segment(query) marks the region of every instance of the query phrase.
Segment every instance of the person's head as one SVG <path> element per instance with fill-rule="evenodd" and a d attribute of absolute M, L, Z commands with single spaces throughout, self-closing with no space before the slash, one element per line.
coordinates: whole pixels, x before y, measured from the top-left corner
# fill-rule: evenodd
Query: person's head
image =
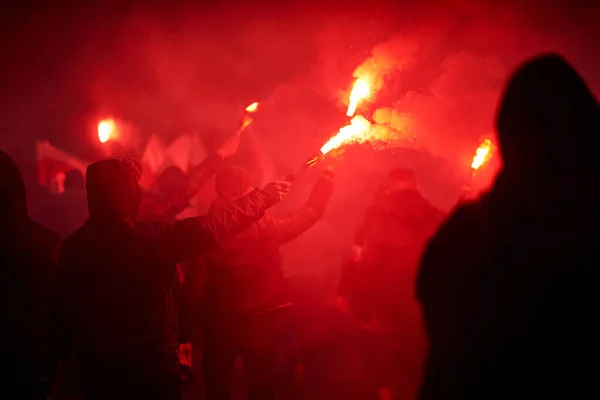
<path fill-rule="evenodd" d="M 73 169 L 66 173 L 64 181 L 64 190 L 81 190 L 85 189 L 85 183 L 83 174 L 79 170 Z"/>
<path fill-rule="evenodd" d="M 403 191 L 408 190 L 418 190 L 418 184 L 415 172 L 412 170 L 405 168 L 397 168 L 392 170 L 388 176 L 385 183 L 385 189 L 386 193 L 394 193 Z"/>
<path fill-rule="evenodd" d="M 523 64 L 511 77 L 504 92 L 497 115 L 497 128 L 500 148 L 502 155 L 505 175 L 520 179 L 533 180 L 551 176 L 570 175 L 574 172 L 591 172 L 598 169 L 598 160 L 594 155 L 595 149 L 591 143 L 600 130 L 600 107 L 584 81 L 573 68 L 560 56 L 553 53 L 537 57 Z"/>
<path fill-rule="evenodd" d="M 0 150 L 0 212 L 7 212 L 11 213 L 20 212 L 27 213 L 27 204 L 25 184 L 20 171 L 15 162 L 4 152 Z"/>
<path fill-rule="evenodd" d="M 127 221 L 134 221 L 137 217 L 141 198 L 141 194 L 138 182 L 141 175 L 141 166 L 136 160 L 121 158 L 104 160 L 91 164 L 86 171 L 86 184 L 89 214 L 91 220 L 111 220 L 115 219 Z"/>
<path fill-rule="evenodd" d="M 251 177 L 248 171 L 241 167 L 232 165 L 223 167 L 218 173 L 215 180 L 215 185 L 216 191 L 220 199 L 224 201 L 233 201 L 247 194 L 252 190 Z"/>

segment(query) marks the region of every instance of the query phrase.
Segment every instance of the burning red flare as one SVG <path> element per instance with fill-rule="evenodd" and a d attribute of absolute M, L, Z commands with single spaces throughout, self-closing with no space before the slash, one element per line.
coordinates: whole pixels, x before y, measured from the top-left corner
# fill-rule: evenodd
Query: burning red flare
<path fill-rule="evenodd" d="M 253 116 L 251 115 L 257 111 L 259 106 L 259 102 L 254 102 L 245 108 L 245 112 L 242 118 L 241 124 L 240 129 L 239 127 L 240 132 L 245 130 L 253 121 Z"/>
<path fill-rule="evenodd" d="M 101 143 L 105 143 L 111 139 L 116 129 L 116 125 L 113 119 L 105 120 L 99 122 L 98 127 L 98 138 Z"/>
<path fill-rule="evenodd" d="M 258 102 L 255 102 L 246 107 L 245 111 L 251 113 L 256 112 L 258 108 L 259 104 Z"/>
<path fill-rule="evenodd" d="M 476 154 L 473 159 L 471 166 L 473 170 L 477 170 L 483 165 L 491 158 L 492 154 L 492 143 L 490 139 L 485 139 L 476 151 Z"/>
<path fill-rule="evenodd" d="M 371 89 L 369 84 L 366 79 L 362 78 L 358 78 L 355 82 L 349 98 L 350 103 L 348 107 L 346 115 L 350 117 L 354 116 L 357 107 L 359 102 L 371 95 Z"/>
<path fill-rule="evenodd" d="M 354 142 L 359 142 L 369 140 L 368 134 L 371 129 L 371 123 L 365 118 L 359 115 L 353 118 L 352 119 L 349 125 L 341 128 L 338 133 L 329 140 L 320 150 L 323 155 L 324 155 L 334 149 L 338 148 L 343 145 Z"/>

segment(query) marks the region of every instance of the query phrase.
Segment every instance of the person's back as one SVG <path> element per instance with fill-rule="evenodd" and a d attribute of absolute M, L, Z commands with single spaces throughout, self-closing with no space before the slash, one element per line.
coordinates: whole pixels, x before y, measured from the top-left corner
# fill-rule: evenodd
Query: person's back
<path fill-rule="evenodd" d="M 264 234 L 274 218 L 266 216 L 228 242 L 223 244 L 219 249 L 208 252 L 204 255 L 208 269 L 205 302 L 207 315 L 212 319 L 221 316 L 233 318 L 267 310 L 281 305 L 285 300 L 285 291 L 279 251 L 280 242 L 274 237 L 270 237 Z"/>
<path fill-rule="evenodd" d="M 363 220 L 357 231 L 352 256 L 346 259 L 338 293 L 343 298 L 350 298 L 355 314 L 362 322 L 366 323 L 377 314 L 381 316 L 398 309 L 401 304 L 412 299 L 412 282 L 421 252 L 428 238 L 441 221 L 444 214 L 433 206 L 423 197 L 418 189 L 414 172 L 403 168 L 392 171 L 380 193 L 376 197 L 372 205 L 368 208 Z"/>
<path fill-rule="evenodd" d="M 376 298 L 379 304 L 372 304 L 376 308 L 383 312 L 391 307 L 396 308 L 413 299 L 412 285 L 420 256 L 428 238 L 443 218 L 443 213 L 436 209 L 422 196 L 418 190 L 408 189 L 390 194 L 373 206 L 367 215 L 368 221 L 361 233 L 363 238 L 362 267 L 358 269 L 354 285 L 369 284 L 374 285 L 369 290 L 372 297 Z"/>
<path fill-rule="evenodd" d="M 306 205 L 284 217 L 265 216 L 245 230 L 225 242 L 218 248 L 204 254 L 207 266 L 206 298 L 205 303 L 209 317 L 220 318 L 226 316 L 230 318 L 264 312 L 286 303 L 284 283 L 279 247 L 283 244 L 293 239 L 312 226 L 321 218 L 332 191 L 333 185 L 330 175 L 324 175 L 316 184 Z M 236 188 L 235 195 L 220 195 L 220 202 L 229 201 L 250 190 L 249 174 L 242 169 L 230 168 L 221 172 L 217 177 L 217 183 L 223 180 L 228 171 L 233 170 L 235 174 L 247 175 L 247 182 Z M 220 194 L 226 191 L 217 185 L 217 190 Z"/>
<path fill-rule="evenodd" d="M 173 223 L 135 222 L 140 199 L 138 179 L 124 161 L 107 160 L 90 165 L 87 172 L 87 188 L 90 220 L 64 242 L 61 254 L 60 305 L 59 321 L 63 329 L 64 345 L 73 344 L 81 367 L 87 398 L 120 398 L 174 399 L 180 397 L 177 345 L 177 313 L 172 291 L 176 264 L 192 258 L 201 251 L 215 246 L 227 236 L 249 225 L 261 216 L 265 209 L 279 199 L 256 190 L 233 204 L 228 204 L 205 217 L 189 219 Z"/>
<path fill-rule="evenodd" d="M 411 398 L 416 390 L 419 370 L 423 360 L 425 344 L 417 302 L 414 297 L 413 282 L 420 255 L 428 239 L 442 219 L 444 214 L 429 203 L 420 193 L 414 171 L 399 167 L 390 173 L 383 188 L 367 212 L 355 238 L 354 254 L 345 261 L 342 277 L 338 290 L 338 306 L 345 310 L 347 306 L 361 327 L 366 364 L 370 377 L 379 390 L 379 398 L 389 398 L 394 387 L 402 398 Z"/>
<path fill-rule="evenodd" d="M 555 56 L 546 56 L 532 61 L 519 69 L 508 85 L 498 114 L 498 132 L 505 166 L 490 192 L 475 203 L 460 207 L 432 240 L 422 262 L 418 285 L 418 293 L 423 306 L 431 347 L 422 395 L 424 399 L 536 398 L 555 396 L 574 398 L 593 396 L 595 379 L 589 366 L 596 361 L 595 343 L 598 333 L 593 316 L 597 298 L 595 269 L 600 260 L 594 233 L 600 220 L 597 207 L 599 198 L 591 183 L 598 172 L 598 165 L 588 142 L 600 129 L 600 109 L 583 82 L 565 61 Z"/>
<path fill-rule="evenodd" d="M 0 315 L 3 323 L 0 332 L 0 385 L 4 393 L 10 393 L 13 399 L 45 399 L 49 392 L 56 362 L 51 344 L 51 319 L 57 270 L 57 264 L 60 242 L 58 236 L 30 219 L 27 215 L 27 209 L 24 183 L 16 166 L 5 153 L 0 152 Z"/>
<path fill-rule="evenodd" d="M 277 345 L 281 334 L 280 313 L 290 305 L 280 259 L 279 247 L 313 226 L 322 216 L 333 190 L 332 174 L 328 171 L 317 181 L 305 206 L 284 217 L 266 216 L 213 250 L 206 252 L 203 256 L 206 266 L 204 292 L 201 297 L 205 335 L 204 374 L 209 398 L 226 398 L 231 394 L 230 380 L 236 355 L 242 355 L 248 380 L 250 398 L 270 399 L 274 394 Z M 252 188 L 250 174 L 242 168 L 231 166 L 220 171 L 216 178 L 216 189 L 219 196 L 218 202 L 227 202 L 242 196 Z M 193 284 L 200 279 L 192 274 L 187 285 Z M 191 304 L 190 312 L 199 307 Z"/>

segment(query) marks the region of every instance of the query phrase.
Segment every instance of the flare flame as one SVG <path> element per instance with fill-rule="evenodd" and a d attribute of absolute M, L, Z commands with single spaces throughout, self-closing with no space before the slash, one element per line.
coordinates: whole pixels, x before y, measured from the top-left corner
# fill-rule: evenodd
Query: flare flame
<path fill-rule="evenodd" d="M 362 78 L 358 78 L 355 82 L 349 98 L 350 103 L 347 110 L 347 116 L 352 117 L 354 116 L 357 107 L 360 102 L 371 95 L 371 88 L 369 84 L 366 79 Z"/>
<path fill-rule="evenodd" d="M 105 143 L 111 139 L 116 129 L 116 125 L 113 119 L 109 119 L 107 120 L 103 120 L 98 123 L 98 138 L 101 143 Z"/>
<path fill-rule="evenodd" d="M 369 140 L 369 133 L 371 129 L 371 123 L 365 118 L 359 115 L 353 118 L 348 126 L 342 127 L 336 135 L 329 139 L 329 140 L 320 150 L 323 155 L 327 154 L 330 151 L 348 143 L 361 142 Z"/>
<path fill-rule="evenodd" d="M 259 102 L 255 102 L 246 107 L 245 111 L 251 113 L 253 113 L 257 111 L 259 104 Z"/>
<path fill-rule="evenodd" d="M 471 166 L 472 170 L 477 170 L 483 165 L 491 158 L 492 154 L 492 143 L 490 139 L 485 139 L 476 151 L 476 153 L 473 159 Z"/>

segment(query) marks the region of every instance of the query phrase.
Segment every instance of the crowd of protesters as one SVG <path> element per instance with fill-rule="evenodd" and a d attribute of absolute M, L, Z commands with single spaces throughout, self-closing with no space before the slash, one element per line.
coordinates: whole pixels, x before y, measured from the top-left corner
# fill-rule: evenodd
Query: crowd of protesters
<path fill-rule="evenodd" d="M 74 170 L 66 175 L 64 193 L 45 200 L 29 215 L 25 180 L 14 159 L 0 151 L 0 394 L 6 399 L 229 399 L 235 397 L 236 358 L 243 362 L 248 398 L 433 399 L 577 398 L 594 397 L 597 327 L 594 322 L 598 255 L 596 238 L 599 195 L 593 183 L 600 172 L 592 137 L 600 132 L 600 107 L 581 77 L 560 55 L 537 56 L 520 67 L 509 80 L 499 106 L 496 124 L 503 166 L 491 189 L 477 200 L 463 201 L 447 216 L 422 196 L 414 170 L 396 167 L 375 194 L 341 267 L 341 279 L 337 288 L 336 317 L 353 328 L 332 331 L 324 346 L 308 349 L 293 338 L 304 322 L 284 277 L 279 247 L 305 232 L 322 218 L 334 190 L 334 170 L 326 167 L 302 207 L 280 218 L 265 212 L 287 194 L 292 184 L 278 180 L 256 190 L 247 170 L 222 162 L 237 151 L 239 134 L 187 173 L 175 168 L 164 170 L 152 192 L 140 189 L 141 165 L 133 158 L 115 157 L 90 164 L 84 176 Z M 326 363 L 324 355 L 335 348 L 357 355 L 363 366 L 362 385 L 353 386 L 341 376 L 320 382 L 323 390 L 315 389 L 314 365 Z M 182 219 L 177 217 L 213 175 L 217 197 L 206 215 Z M 345 338 L 354 335 L 353 346 L 344 349 Z M 202 388 L 189 384 L 188 380 L 202 380 Z"/>

